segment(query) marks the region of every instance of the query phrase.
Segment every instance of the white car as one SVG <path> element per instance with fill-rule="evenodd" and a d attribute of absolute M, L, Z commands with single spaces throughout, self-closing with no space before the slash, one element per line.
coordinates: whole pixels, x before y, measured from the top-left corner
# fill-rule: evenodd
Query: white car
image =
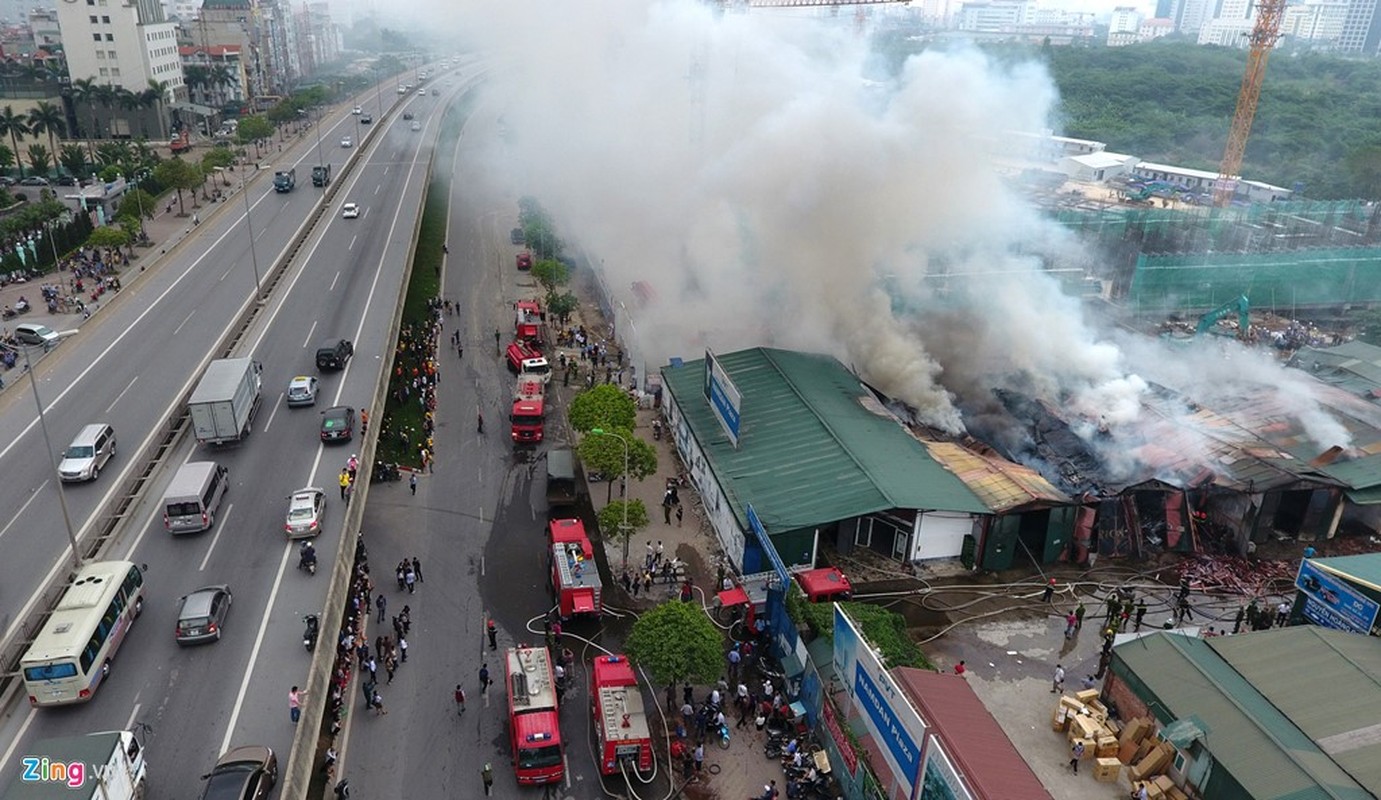
<path fill-rule="evenodd" d="M 347 136 L 341 139 L 341 148 L 349 148 L 353 146 L 353 141 L 351 137 Z"/>
<path fill-rule="evenodd" d="M 310 376 L 296 376 L 290 382 L 286 394 L 287 405 L 291 407 L 302 406 L 309 406 L 315 404 L 318 391 L 317 378 Z"/>
<path fill-rule="evenodd" d="M 426 96 L 427 92 L 425 88 L 423 88 L 418 90 L 418 96 Z"/>
<path fill-rule="evenodd" d="M 352 113 L 358 115 L 362 114 L 362 106 L 354 106 Z"/>
<path fill-rule="evenodd" d="M 411 124 L 411 131 L 421 131 L 421 125 L 419 121 L 413 121 Z"/>
<path fill-rule="evenodd" d="M 344 219 L 354 219 L 360 216 L 361 210 L 357 203 L 351 202 L 346 202 L 342 208 L 342 215 Z"/>
<path fill-rule="evenodd" d="M 290 502 L 285 521 L 285 534 L 289 539 L 317 536 L 320 532 L 323 520 L 326 497 L 323 489 L 315 487 L 305 487 L 294 492 L 289 498 Z"/>
<path fill-rule="evenodd" d="M 397 90 L 397 94 L 401 95 L 405 95 L 408 91 L 407 87 L 403 86 L 399 86 Z"/>

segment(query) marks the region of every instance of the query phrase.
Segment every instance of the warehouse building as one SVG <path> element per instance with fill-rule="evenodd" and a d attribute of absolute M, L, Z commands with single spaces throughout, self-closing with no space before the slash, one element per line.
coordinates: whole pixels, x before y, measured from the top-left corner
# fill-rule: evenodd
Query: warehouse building
<path fill-rule="evenodd" d="M 825 543 L 846 554 L 859 547 L 904 562 L 965 557 L 982 567 L 987 534 L 1007 543 L 991 547 L 997 568 L 1010 566 L 1015 552 L 1040 562 L 1063 550 L 1075 518 L 1068 499 L 1032 471 L 993 455 L 966 457 L 952 447 L 930 447 L 888 407 L 893 401 L 870 388 L 833 357 L 769 348 L 756 348 L 663 367 L 667 419 L 679 454 L 704 503 L 706 513 L 724 551 L 744 575 L 766 570 L 769 561 L 754 530 L 759 526 L 786 565 L 811 565 Z"/>
<path fill-rule="evenodd" d="M 1246 634 L 1202 639 L 1172 632 L 1157 632 L 1116 645 L 1103 695 L 1124 720 L 1145 716 L 1153 717 L 1161 737 L 1176 746 L 1169 774 L 1175 784 L 1192 796 L 1226 800 L 1296 800 L 1300 798 L 1336 798 L 1340 800 L 1372 800 L 1381 794 L 1381 646 L 1381 639 L 1305 625 Z"/>

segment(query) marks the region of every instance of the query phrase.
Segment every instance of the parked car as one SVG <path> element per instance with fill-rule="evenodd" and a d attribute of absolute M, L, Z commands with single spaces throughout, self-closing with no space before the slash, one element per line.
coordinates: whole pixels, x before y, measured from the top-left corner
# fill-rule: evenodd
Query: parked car
<path fill-rule="evenodd" d="M 323 412 L 320 430 L 320 439 L 324 442 L 347 442 L 352 439 L 355 425 L 355 409 L 348 406 L 336 406 Z"/>
<path fill-rule="evenodd" d="M 242 746 L 231 749 L 220 757 L 210 773 L 202 776 L 205 783 L 200 800 L 266 800 L 276 783 L 278 768 L 276 757 L 272 749 L 265 746 Z"/>
<path fill-rule="evenodd" d="M 28 176 L 19 181 L 19 186 L 40 187 L 45 187 L 50 185 L 50 182 L 45 178 L 38 176 Z"/>
<path fill-rule="evenodd" d="M 285 532 L 288 538 L 310 537 L 319 534 L 324 515 L 326 495 L 323 489 L 315 487 L 303 487 L 289 496 L 289 505 L 285 521 Z"/>
<path fill-rule="evenodd" d="M 217 641 L 221 638 L 224 622 L 232 602 L 232 593 L 226 584 L 200 588 L 180 598 L 177 626 L 175 630 L 175 638 L 178 644 L 183 645 Z"/>

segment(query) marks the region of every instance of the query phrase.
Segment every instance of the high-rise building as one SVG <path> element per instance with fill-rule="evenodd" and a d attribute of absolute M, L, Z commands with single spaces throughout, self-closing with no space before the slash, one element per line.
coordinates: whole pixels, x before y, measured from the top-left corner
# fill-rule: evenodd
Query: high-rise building
<path fill-rule="evenodd" d="M 28 12 L 28 21 L 33 40 L 33 51 L 41 50 L 51 51 L 62 44 L 61 30 L 56 10 L 51 8 L 37 8 Z"/>
<path fill-rule="evenodd" d="M 286 1 L 268 0 L 204 0 L 197 21 L 189 26 L 189 38 L 194 45 L 205 48 L 215 45 L 238 45 L 249 82 L 250 99 L 287 95 L 301 74 L 296 29 Z"/>
<path fill-rule="evenodd" d="M 105 109 L 124 113 L 103 114 L 106 130 L 91 132 L 92 136 L 161 136 L 167 133 L 168 111 L 175 104 L 185 99 L 185 88 L 178 54 L 175 25 L 166 20 L 159 0 L 67 0 L 58 4 L 58 19 L 65 50 L 69 75 L 73 81 L 92 79 L 98 84 L 122 88 L 137 94 L 150 89 L 150 80 L 164 86 L 162 101 L 151 112 L 157 116 L 157 133 L 142 130 L 145 115 L 125 109 Z"/>
<path fill-rule="evenodd" d="M 1343 52 L 1367 55 L 1378 55 L 1378 46 L 1381 42 L 1381 14 L 1378 8 L 1378 0 L 1349 0 L 1348 9 L 1337 44 L 1337 49 Z"/>

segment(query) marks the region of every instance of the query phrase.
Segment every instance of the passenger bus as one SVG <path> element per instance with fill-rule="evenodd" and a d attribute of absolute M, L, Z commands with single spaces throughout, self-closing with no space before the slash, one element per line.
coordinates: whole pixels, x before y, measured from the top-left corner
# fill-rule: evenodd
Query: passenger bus
<path fill-rule="evenodd" d="M 61 705 L 88 701 L 109 673 L 110 663 L 136 617 L 142 612 L 144 585 L 142 570 L 128 560 L 86 563 L 78 572 L 19 663 L 31 706 Z"/>

